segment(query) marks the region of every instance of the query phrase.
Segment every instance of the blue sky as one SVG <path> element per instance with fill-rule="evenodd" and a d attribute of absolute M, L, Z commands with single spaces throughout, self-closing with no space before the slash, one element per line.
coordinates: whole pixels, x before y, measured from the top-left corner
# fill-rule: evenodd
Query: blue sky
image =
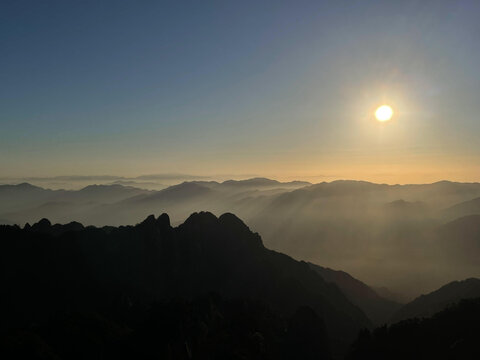
<path fill-rule="evenodd" d="M 472 182 L 480 178 L 480 123 L 478 115 L 480 108 L 480 3 L 476 1 L 60 1 L 3 1 L 0 6 L 0 167 L 4 176 L 48 176 L 78 174 L 109 174 L 131 176 L 148 173 L 255 174 L 280 178 L 354 178 L 388 182 L 422 182 L 447 178 Z M 396 112 L 392 121 L 381 125 L 371 117 L 376 107 L 387 102 Z"/>

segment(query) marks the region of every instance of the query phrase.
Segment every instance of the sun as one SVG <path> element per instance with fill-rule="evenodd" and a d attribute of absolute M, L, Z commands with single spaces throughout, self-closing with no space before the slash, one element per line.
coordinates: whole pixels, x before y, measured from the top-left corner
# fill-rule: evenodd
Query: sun
<path fill-rule="evenodd" d="M 383 122 L 388 121 L 392 118 L 393 114 L 393 110 L 390 106 L 386 105 L 381 105 L 383 106 L 378 107 L 376 111 L 375 112 L 375 116 L 378 121 Z"/>

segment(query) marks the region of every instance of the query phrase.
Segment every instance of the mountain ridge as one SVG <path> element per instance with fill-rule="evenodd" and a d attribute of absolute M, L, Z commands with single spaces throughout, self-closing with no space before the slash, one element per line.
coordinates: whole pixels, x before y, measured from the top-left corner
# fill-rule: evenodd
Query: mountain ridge
<path fill-rule="evenodd" d="M 45 309 L 52 311 L 67 304 L 74 309 L 95 309 L 112 306 L 120 296 L 139 306 L 159 298 L 192 297 L 213 291 L 228 297 L 252 297 L 264 301 L 274 309 L 290 316 L 301 306 L 310 306 L 324 320 L 334 348 L 339 350 L 355 337 L 358 330 L 372 325 L 361 310 L 350 302 L 338 288 L 327 283 L 304 262 L 299 262 L 284 254 L 265 248 L 259 235 L 253 232 L 235 215 L 226 213 L 219 217 L 207 212 L 193 213 L 184 223 L 172 228 L 168 215 L 150 216 L 136 226 L 109 227 L 99 228 L 82 226 L 75 223 L 68 225 L 53 225 L 46 219 L 23 229 L 13 226 L 0 226 L 0 233 L 3 237 L 1 256 L 2 262 L 9 270 L 5 287 L 9 296 L 11 313 L 5 314 L 7 323 L 15 318 L 41 320 L 45 315 Z M 33 277 L 22 272 L 26 268 L 35 268 L 36 272 Z M 32 296 L 40 291 L 41 295 Z"/>
<path fill-rule="evenodd" d="M 309 264 L 310 267 L 321 275 L 324 280 L 336 284 L 347 297 L 350 301 L 364 311 L 364 312 L 375 325 L 380 325 L 386 323 L 391 316 L 402 306 L 400 304 L 382 297 L 374 290 L 359 280 L 344 271 L 336 270 L 310 263 Z"/>
<path fill-rule="evenodd" d="M 390 321 L 392 323 L 411 318 L 416 318 L 429 317 L 438 312 L 443 310 L 448 306 L 456 303 L 463 299 L 467 299 L 479 297 L 480 299 L 480 279 L 476 278 L 469 278 L 464 280 L 451 282 L 430 293 L 418 297 L 398 310 L 392 317 Z"/>

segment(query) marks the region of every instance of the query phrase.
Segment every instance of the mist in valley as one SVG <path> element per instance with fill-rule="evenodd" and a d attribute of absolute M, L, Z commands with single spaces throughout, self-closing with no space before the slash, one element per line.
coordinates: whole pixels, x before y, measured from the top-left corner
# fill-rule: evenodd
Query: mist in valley
<path fill-rule="evenodd" d="M 417 185 L 391 185 L 354 181 L 338 181 L 313 184 L 298 182 L 283 183 L 263 178 L 254 178 L 249 180 L 216 182 L 212 181 L 195 181 L 185 182 L 156 191 L 118 185 L 92 185 L 77 191 L 49 190 L 25 184 L 13 186 L 0 186 L 0 217 L 5 223 L 32 224 L 45 217 L 55 224 L 77 221 L 85 225 L 112 226 L 135 224 L 151 214 L 168 213 L 173 224 L 181 224 L 192 212 L 209 211 L 218 216 L 227 212 L 235 213 L 254 231 L 259 233 L 267 247 L 287 254 L 297 259 L 348 272 L 373 287 L 386 287 L 406 302 L 423 293 L 427 293 L 450 281 L 471 277 L 480 276 L 480 267 L 478 263 L 480 227 L 478 217 L 480 206 L 475 206 L 475 199 L 480 197 L 480 184 L 446 182 Z"/>
<path fill-rule="evenodd" d="M 0 358 L 56 360 L 112 359 L 217 360 L 327 360 L 480 359 L 480 101 L 480 0 L 334 1 L 330 0 L 220 1 L 62 1 L 0 0 Z"/>

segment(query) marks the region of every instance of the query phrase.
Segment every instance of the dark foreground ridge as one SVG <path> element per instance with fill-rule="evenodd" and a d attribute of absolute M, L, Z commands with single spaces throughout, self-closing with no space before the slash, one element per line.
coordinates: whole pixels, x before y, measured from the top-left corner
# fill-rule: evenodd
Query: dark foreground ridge
<path fill-rule="evenodd" d="M 457 305 L 453 305 L 429 318 L 416 318 L 402 321 L 393 325 L 380 327 L 371 332 L 367 330 L 361 332 L 358 339 L 354 344 L 347 360 L 381 360 L 385 359 L 396 360 L 410 359 L 414 360 L 429 359 L 448 360 L 452 359 L 471 360 L 480 359 L 480 347 L 478 342 L 480 334 L 480 298 L 460 301 Z"/>
<path fill-rule="evenodd" d="M 474 278 L 470 278 L 462 281 L 456 281 L 449 283 L 434 291 L 426 295 L 423 295 L 415 299 L 411 302 L 405 305 L 397 311 L 391 320 L 392 323 L 411 318 L 418 318 L 429 317 L 450 305 L 457 303 L 463 299 L 480 298 L 480 279 Z"/>
<path fill-rule="evenodd" d="M 32 226 L 0 226 L 3 295 L 1 299 L 2 332 L 1 350 L 12 356 L 22 351 L 30 351 L 30 357 L 43 353 L 52 358 L 86 358 L 251 359 L 329 358 L 345 351 L 361 329 L 370 326 L 370 322 L 359 308 L 351 304 L 335 285 L 327 283 L 305 263 L 265 248 L 259 235 L 252 232 L 242 221 L 232 214 L 225 214 L 217 218 L 211 213 L 193 213 L 180 227 L 171 227 L 168 215 L 150 216 L 137 226 L 94 228 L 75 223 L 64 225 L 52 225 L 45 219 Z"/>
<path fill-rule="evenodd" d="M 345 272 L 323 267 L 310 263 L 309 266 L 320 275 L 326 281 L 335 283 L 347 297 L 350 301 L 361 309 L 376 326 L 386 324 L 390 318 L 401 306 L 401 304 L 386 299 L 377 294 L 374 290 L 362 282 L 354 278 L 349 274 Z"/>

